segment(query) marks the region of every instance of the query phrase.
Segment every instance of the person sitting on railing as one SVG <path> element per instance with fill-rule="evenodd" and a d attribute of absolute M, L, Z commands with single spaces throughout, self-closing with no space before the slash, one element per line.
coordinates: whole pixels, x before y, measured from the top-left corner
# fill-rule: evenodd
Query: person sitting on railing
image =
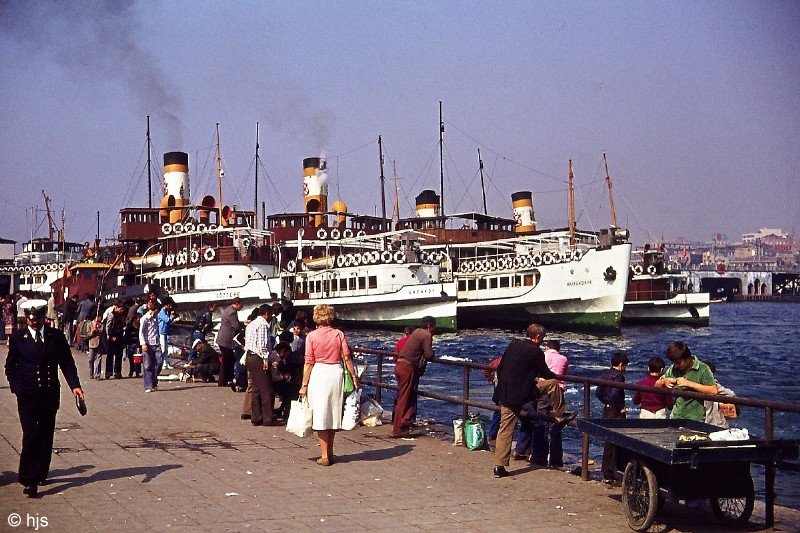
<path fill-rule="evenodd" d="M 667 357 L 672 363 L 654 386 L 659 387 L 677 388 L 706 394 L 718 394 L 718 388 L 711 370 L 707 365 L 694 356 L 688 346 L 684 342 L 676 341 L 669 345 L 666 353 Z M 670 419 L 686 419 L 704 422 L 706 413 L 704 401 L 689 398 L 677 397 L 670 414 Z"/>
<path fill-rule="evenodd" d="M 639 419 L 666 419 L 666 410 L 672 408 L 673 402 L 672 396 L 648 392 L 636 391 L 632 399 L 632 403 L 641 407 Z M 644 378 L 638 381 L 637 385 L 653 387 L 663 373 L 665 366 L 664 360 L 661 357 L 655 356 L 648 361 L 648 375 Z"/>

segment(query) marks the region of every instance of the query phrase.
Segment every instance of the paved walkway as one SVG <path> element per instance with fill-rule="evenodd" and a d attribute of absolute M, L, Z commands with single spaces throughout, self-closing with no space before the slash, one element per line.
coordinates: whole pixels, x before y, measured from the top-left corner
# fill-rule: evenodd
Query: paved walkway
<path fill-rule="evenodd" d="M 316 438 L 299 439 L 279 427 L 254 427 L 239 417 L 243 395 L 210 384 L 162 383 L 157 393 L 144 394 L 140 380 L 84 381 L 89 415 L 80 417 L 65 389 L 55 439 L 58 453 L 53 456 L 50 484 L 41 488 L 42 499 L 28 500 L 15 480 L 21 434 L 15 404 L 4 376 L 0 380 L 0 531 L 11 531 L 10 523 L 19 515 L 23 524 L 13 530 L 32 530 L 37 523 L 55 531 L 294 531 L 439 531 L 628 531 L 618 490 L 595 481 L 585 482 L 566 472 L 534 468 L 524 463 L 513 463 L 511 478 L 492 479 L 492 454 L 469 451 L 433 434 L 409 440 L 390 439 L 388 425 L 339 433 L 336 440 L 337 463 L 328 468 L 317 466 Z M 709 510 L 694 511 L 667 502 L 654 531 L 714 531 L 720 528 Z M 778 508 L 778 530 L 796 530 L 800 513 Z M 75 351 L 83 378 L 87 373 L 84 355 Z M 753 521 L 763 523 L 763 506 L 757 506 Z M 6 347 L 1 347 L 0 358 L 5 362 Z"/>

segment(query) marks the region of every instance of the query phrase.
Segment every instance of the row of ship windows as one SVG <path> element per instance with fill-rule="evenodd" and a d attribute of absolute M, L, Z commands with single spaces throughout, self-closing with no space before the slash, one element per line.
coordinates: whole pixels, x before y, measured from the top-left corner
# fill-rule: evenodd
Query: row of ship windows
<path fill-rule="evenodd" d="M 458 280 L 458 291 L 468 291 L 492 289 L 529 286 L 534 286 L 534 274 L 526 274 L 524 275 L 511 275 L 499 276 L 465 279 L 462 278 Z"/>
<path fill-rule="evenodd" d="M 298 293 L 326 293 L 340 291 L 355 290 L 376 289 L 378 284 L 376 276 L 341 278 L 337 280 L 304 280 L 297 283 L 296 288 Z"/>
<path fill-rule="evenodd" d="M 195 289 L 195 275 L 186 275 L 184 276 L 179 276 L 161 279 L 160 282 L 165 289 L 169 292 L 180 291 L 190 291 Z"/>

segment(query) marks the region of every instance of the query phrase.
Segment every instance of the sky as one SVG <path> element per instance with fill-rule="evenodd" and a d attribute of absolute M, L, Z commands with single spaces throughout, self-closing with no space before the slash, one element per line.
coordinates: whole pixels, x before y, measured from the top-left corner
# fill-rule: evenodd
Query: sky
<path fill-rule="evenodd" d="M 189 152 L 192 199 L 216 193 L 215 155 L 217 122 L 224 170 L 223 204 L 254 206 L 256 123 L 259 135 L 259 198 L 269 214 L 302 211 L 302 159 L 324 155 L 329 162 L 329 205 L 340 197 L 354 213 L 381 214 L 381 193 L 378 136 L 383 140 L 387 205 L 393 205 L 395 169 L 401 217 L 414 216 L 414 197 L 424 189 L 440 190 L 439 149 L 439 101 L 444 114 L 444 213 L 483 211 L 478 149 L 484 163 L 484 187 L 489 214 L 511 218 L 511 193 L 531 190 L 539 229 L 568 226 L 567 161 L 574 163 L 578 227 L 597 231 L 611 222 L 602 154 L 607 154 L 619 226 L 630 228 L 632 242 L 670 240 L 707 241 L 718 232 L 733 240 L 764 227 L 800 233 L 800 3 L 792 1 L 611 2 L 461 1 L 415 2 L 119 1 L 1 0 L 0 9 L 0 114 L 4 130 L 0 149 L 0 237 L 20 241 L 45 234 L 43 189 L 59 224 L 64 211 L 67 241 L 93 240 L 100 219 L 100 236 L 106 243 L 119 233 L 119 209 L 148 205 L 146 119 L 151 116 L 154 206 L 161 198 L 162 153 L 175 150 Z"/>

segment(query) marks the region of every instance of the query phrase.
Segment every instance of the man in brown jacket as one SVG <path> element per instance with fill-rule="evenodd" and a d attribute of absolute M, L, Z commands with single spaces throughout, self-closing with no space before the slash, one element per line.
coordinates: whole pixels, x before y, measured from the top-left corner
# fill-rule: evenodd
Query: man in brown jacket
<path fill-rule="evenodd" d="M 393 437 L 399 437 L 408 436 L 411 425 L 414 421 L 415 417 L 414 407 L 416 403 L 419 378 L 423 375 L 427 362 L 433 359 L 434 355 L 432 348 L 432 335 L 436 328 L 435 318 L 431 316 L 424 316 L 421 321 L 421 325 L 410 336 L 398 355 L 395 372 L 398 389 L 393 418 Z"/>

